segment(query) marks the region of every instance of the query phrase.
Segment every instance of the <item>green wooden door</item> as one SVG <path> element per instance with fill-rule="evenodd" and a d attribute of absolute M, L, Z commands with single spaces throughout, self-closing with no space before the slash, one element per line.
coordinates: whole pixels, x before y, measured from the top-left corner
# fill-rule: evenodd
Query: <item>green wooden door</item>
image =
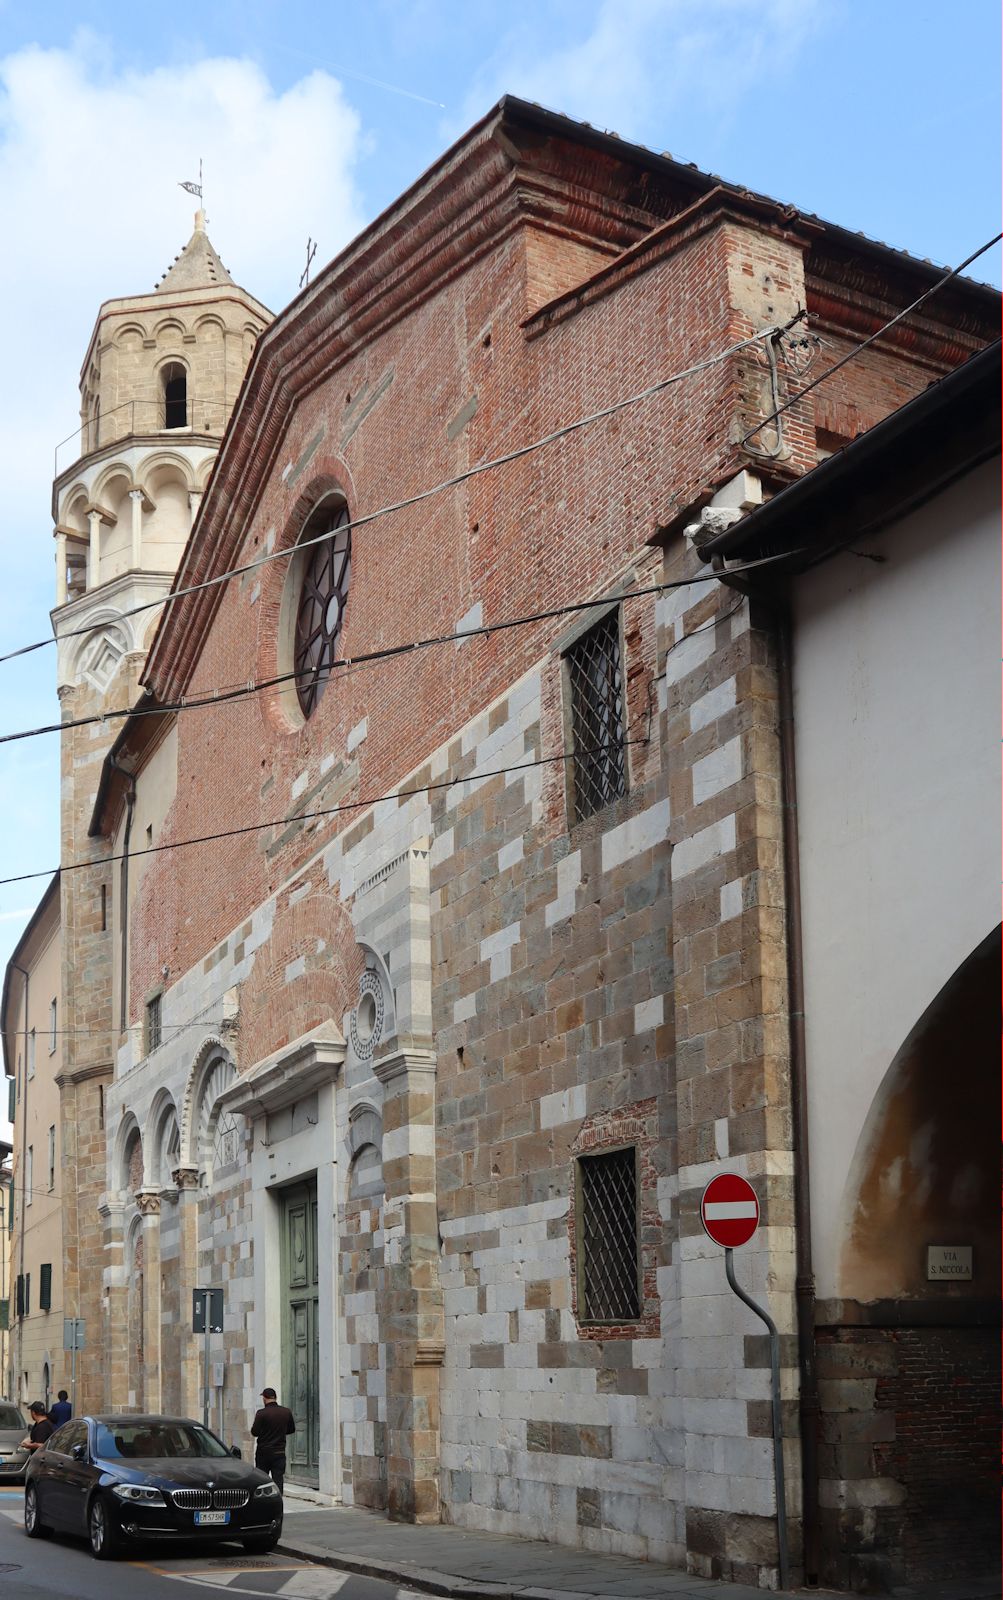
<path fill-rule="evenodd" d="M 317 1188 L 314 1180 L 283 1193 L 283 1399 L 292 1411 L 296 1421 L 296 1433 L 289 1439 L 287 1459 L 290 1479 L 314 1486 L 318 1484 L 319 1444 L 319 1336 L 318 1323 Z"/>

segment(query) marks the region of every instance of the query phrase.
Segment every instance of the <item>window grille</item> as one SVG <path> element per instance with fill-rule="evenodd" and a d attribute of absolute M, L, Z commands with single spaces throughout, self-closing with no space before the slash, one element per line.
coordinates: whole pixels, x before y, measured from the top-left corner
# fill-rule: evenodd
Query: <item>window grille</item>
<path fill-rule="evenodd" d="M 638 1250 L 636 1153 L 634 1146 L 578 1158 L 578 1320 L 596 1323 L 620 1323 L 638 1319 L 641 1315 Z"/>
<path fill-rule="evenodd" d="M 160 1046 L 162 1034 L 161 1021 L 161 996 L 157 995 L 148 1001 L 146 1007 L 146 1053 L 150 1054 Z"/>
<path fill-rule="evenodd" d="M 577 822 L 592 815 L 626 793 L 626 771 L 624 741 L 623 696 L 618 611 L 614 610 L 586 633 L 569 650 L 566 657 L 571 707 L 573 762 L 574 812 Z"/>

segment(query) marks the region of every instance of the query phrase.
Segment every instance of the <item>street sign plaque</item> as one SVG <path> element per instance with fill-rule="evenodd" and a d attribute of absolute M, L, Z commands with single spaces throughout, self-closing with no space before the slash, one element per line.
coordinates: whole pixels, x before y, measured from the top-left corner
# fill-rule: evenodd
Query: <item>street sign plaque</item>
<path fill-rule="evenodd" d="M 73 1352 L 85 1349 L 85 1320 L 80 1318 L 65 1317 L 64 1321 L 63 1350 Z"/>
<path fill-rule="evenodd" d="M 708 1236 L 716 1243 L 728 1249 L 740 1247 L 748 1243 L 759 1225 L 759 1203 L 754 1189 L 747 1179 L 735 1173 L 721 1173 L 705 1187 L 701 1201 L 701 1221 Z"/>
<path fill-rule="evenodd" d="M 219 1333 L 223 1331 L 223 1288 L 198 1288 L 193 1290 L 193 1332 L 197 1334 L 206 1332 Z"/>

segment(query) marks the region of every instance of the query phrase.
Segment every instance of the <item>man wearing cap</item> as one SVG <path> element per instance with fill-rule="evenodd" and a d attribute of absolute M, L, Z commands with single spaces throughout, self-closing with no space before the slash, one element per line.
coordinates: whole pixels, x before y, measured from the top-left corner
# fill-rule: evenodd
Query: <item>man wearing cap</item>
<path fill-rule="evenodd" d="M 21 1442 L 21 1448 L 33 1453 L 40 1449 L 55 1430 L 47 1415 L 44 1403 L 40 1400 L 31 1403 L 29 1409 L 31 1420 L 31 1425 L 28 1435 Z"/>
<path fill-rule="evenodd" d="M 281 1493 L 283 1488 L 286 1459 L 286 1438 L 297 1430 L 292 1412 L 286 1407 L 278 1404 L 275 1388 L 265 1387 L 260 1394 L 264 1405 L 256 1412 L 250 1431 L 256 1441 L 255 1466 L 269 1474 Z"/>

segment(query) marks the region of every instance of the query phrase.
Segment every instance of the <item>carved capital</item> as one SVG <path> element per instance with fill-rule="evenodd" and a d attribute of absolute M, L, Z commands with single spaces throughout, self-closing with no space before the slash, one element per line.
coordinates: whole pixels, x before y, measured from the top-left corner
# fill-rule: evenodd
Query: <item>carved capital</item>
<path fill-rule="evenodd" d="M 182 1166 L 172 1171 L 171 1176 L 174 1186 L 180 1191 L 193 1191 L 198 1189 L 199 1183 L 199 1176 L 197 1167 Z"/>
<path fill-rule="evenodd" d="M 146 1189 L 137 1191 L 135 1197 L 137 1207 L 143 1217 L 159 1215 L 161 1208 L 161 1195 L 159 1191 Z"/>

